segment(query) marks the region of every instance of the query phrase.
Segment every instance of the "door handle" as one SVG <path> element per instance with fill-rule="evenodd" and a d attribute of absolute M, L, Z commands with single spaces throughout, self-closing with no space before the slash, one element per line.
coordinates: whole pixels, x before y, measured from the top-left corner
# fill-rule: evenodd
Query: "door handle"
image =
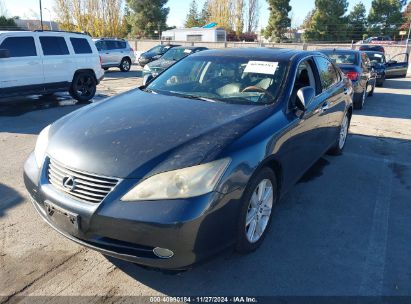
<path fill-rule="evenodd" d="M 343 92 L 346 96 L 347 94 L 348 96 L 349 90 L 348 88 L 344 88 Z"/>
<path fill-rule="evenodd" d="M 37 65 L 41 63 L 37 61 L 32 61 L 27 63 L 29 65 Z"/>
<path fill-rule="evenodd" d="M 321 108 L 321 112 L 324 112 L 328 110 L 329 108 L 329 104 L 330 103 L 326 102 L 322 104 Z"/>

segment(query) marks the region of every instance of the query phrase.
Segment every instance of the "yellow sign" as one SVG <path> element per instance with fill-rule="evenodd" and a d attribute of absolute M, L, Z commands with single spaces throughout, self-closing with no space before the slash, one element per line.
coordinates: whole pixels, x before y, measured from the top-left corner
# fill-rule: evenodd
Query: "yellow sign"
<path fill-rule="evenodd" d="M 400 31 L 399 34 L 400 35 L 402 36 L 407 34 L 407 31 Z"/>

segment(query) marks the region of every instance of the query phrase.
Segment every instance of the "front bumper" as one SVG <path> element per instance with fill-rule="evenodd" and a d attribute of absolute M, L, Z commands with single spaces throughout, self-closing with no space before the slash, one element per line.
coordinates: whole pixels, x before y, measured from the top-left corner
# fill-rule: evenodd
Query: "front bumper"
<path fill-rule="evenodd" d="M 24 179 L 26 187 L 30 194 L 35 208 L 43 219 L 51 226 L 60 233 L 71 240 L 107 255 L 144 265 L 157 268 L 170 269 L 183 269 L 208 257 L 233 244 L 235 240 L 238 216 L 240 211 L 240 200 L 241 194 L 237 191 L 224 195 L 214 192 L 199 197 L 182 200 L 173 200 L 142 202 L 123 202 L 119 200 L 126 191 L 137 182 L 133 180 L 122 180 L 118 186 L 99 204 L 94 204 L 77 201 L 57 190 L 47 182 L 46 169 L 38 169 L 32 153 L 24 165 Z M 76 228 L 68 229 L 66 224 L 50 215 L 45 203 L 50 203 L 79 216 L 79 222 Z M 168 259 L 159 257 L 152 252 L 155 247 L 165 248 L 173 251 L 174 255 Z"/>

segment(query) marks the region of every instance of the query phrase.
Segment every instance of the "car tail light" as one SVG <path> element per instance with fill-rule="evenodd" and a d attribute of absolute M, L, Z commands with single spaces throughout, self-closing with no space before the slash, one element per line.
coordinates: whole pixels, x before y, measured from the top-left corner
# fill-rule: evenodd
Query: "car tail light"
<path fill-rule="evenodd" d="M 352 81 L 354 81 L 358 80 L 359 73 L 354 71 L 350 71 L 345 73 L 348 78 Z"/>

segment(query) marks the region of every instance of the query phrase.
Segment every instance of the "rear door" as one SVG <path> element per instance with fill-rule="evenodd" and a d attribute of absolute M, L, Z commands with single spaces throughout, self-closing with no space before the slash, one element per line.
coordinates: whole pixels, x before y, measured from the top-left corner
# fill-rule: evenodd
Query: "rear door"
<path fill-rule="evenodd" d="M 387 62 L 386 67 L 386 76 L 389 77 L 401 76 L 404 77 L 406 76 L 408 67 L 409 57 L 407 53 L 402 53 L 394 56 Z"/>
<path fill-rule="evenodd" d="M 324 149 L 326 149 L 336 140 L 345 112 L 347 95 L 349 92 L 343 80 L 341 73 L 331 61 L 324 57 L 316 56 L 315 59 L 316 65 L 321 84 L 321 94 L 316 98 L 321 98 L 322 102 L 321 110 L 325 119 L 324 123 L 325 127 L 328 131 L 324 133 L 324 142 L 325 146 Z"/>
<path fill-rule="evenodd" d="M 21 35 L 5 35 L 2 41 L 0 41 L 0 49 L 5 49 L 9 50 L 10 58 L 0 58 L 0 88 L 3 93 L 8 94 L 8 93 L 21 92 L 23 86 L 25 90 L 40 90 L 44 82 L 42 62 L 36 42 L 35 35 Z"/>
<path fill-rule="evenodd" d="M 57 88 L 62 88 L 68 86 L 72 79 L 68 79 L 73 75 L 73 71 L 74 60 L 69 50 L 67 42 L 64 36 L 44 35 L 39 35 L 39 39 L 42 51 L 43 58 L 44 74 L 45 81 L 46 85 L 50 86 L 51 85 Z"/>
<path fill-rule="evenodd" d="M 119 48 L 119 46 L 118 41 L 112 40 L 106 40 L 106 44 L 108 52 L 109 52 L 110 62 L 111 65 L 119 65 L 121 60 L 120 55 L 121 57 L 121 51 Z"/>

